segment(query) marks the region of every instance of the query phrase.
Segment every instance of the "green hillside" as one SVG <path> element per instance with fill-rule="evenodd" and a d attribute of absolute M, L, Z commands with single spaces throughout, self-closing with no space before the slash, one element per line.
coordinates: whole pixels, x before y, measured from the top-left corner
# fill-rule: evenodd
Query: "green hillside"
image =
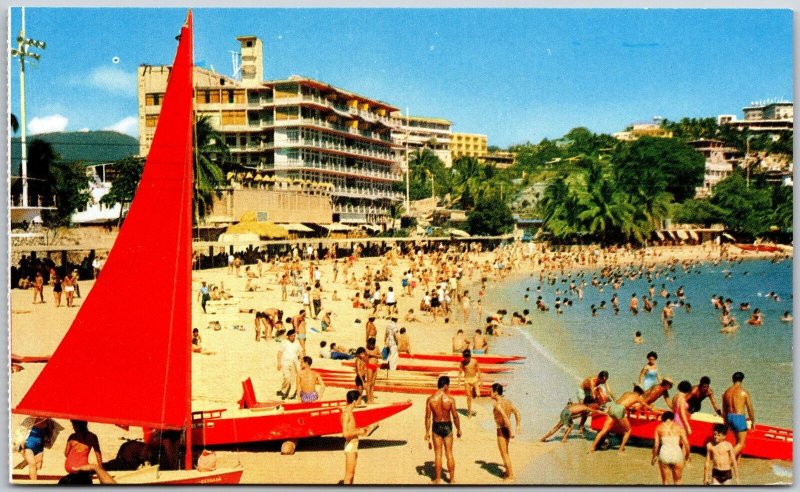
<path fill-rule="evenodd" d="M 131 136 L 112 131 L 91 131 L 87 132 L 63 132 L 40 134 L 26 137 L 28 144 L 36 138 L 50 143 L 56 153 L 60 156 L 61 160 L 66 162 L 81 161 L 88 165 L 98 164 L 118 161 L 132 155 L 137 155 L 139 151 L 138 140 Z M 19 175 L 21 146 L 19 137 L 14 137 L 11 143 L 11 163 L 12 175 Z"/>

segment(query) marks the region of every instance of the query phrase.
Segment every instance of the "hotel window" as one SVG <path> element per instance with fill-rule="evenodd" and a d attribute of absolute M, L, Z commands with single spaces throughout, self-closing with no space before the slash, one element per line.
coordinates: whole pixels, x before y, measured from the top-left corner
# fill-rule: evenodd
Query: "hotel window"
<path fill-rule="evenodd" d="M 146 105 L 149 106 L 159 106 L 163 97 L 163 94 L 157 93 L 153 93 L 149 94 L 146 94 Z"/>
<path fill-rule="evenodd" d="M 242 110 L 243 111 L 222 111 L 221 126 L 233 125 L 246 125 L 246 112 Z"/>
<path fill-rule="evenodd" d="M 245 90 L 226 90 L 226 100 L 228 104 L 240 104 L 245 103 Z"/>
<path fill-rule="evenodd" d="M 159 115 L 146 115 L 146 127 L 154 127 L 158 124 L 157 123 Z"/>
<path fill-rule="evenodd" d="M 286 135 L 287 133 L 287 140 L 291 142 L 297 142 L 299 139 L 299 130 L 295 128 L 291 129 L 288 129 Z"/>
<path fill-rule="evenodd" d="M 212 104 L 220 102 L 220 92 L 217 90 L 198 90 L 196 93 L 196 102 L 199 104 Z"/>

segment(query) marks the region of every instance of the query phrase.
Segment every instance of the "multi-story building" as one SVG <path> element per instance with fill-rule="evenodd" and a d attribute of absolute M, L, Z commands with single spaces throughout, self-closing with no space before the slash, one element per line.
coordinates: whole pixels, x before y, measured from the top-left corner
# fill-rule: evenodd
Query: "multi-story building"
<path fill-rule="evenodd" d="M 440 159 L 447 168 L 451 167 L 453 162 L 450 149 L 452 134 L 451 127 L 453 123 L 445 119 L 414 116 L 403 116 L 399 114 L 393 114 L 401 126 L 392 131 L 392 137 L 401 152 L 403 165 L 405 166 L 405 149 L 411 152 L 422 149 L 429 149 Z"/>
<path fill-rule="evenodd" d="M 713 187 L 732 173 L 735 165 L 742 158 L 742 152 L 733 147 L 725 147 L 723 141 L 716 139 L 700 139 L 688 142 L 694 149 L 703 154 L 705 158 L 705 167 L 703 185 L 696 188 L 696 196 L 699 198 L 710 196 Z"/>
<path fill-rule="evenodd" d="M 462 133 L 452 133 L 450 149 L 453 163 L 460 157 L 482 157 L 488 153 L 488 139 L 487 135 Z"/>
<path fill-rule="evenodd" d="M 389 221 L 392 203 L 403 199 L 402 193 L 393 191 L 392 185 L 402 180 L 400 161 L 391 135 L 399 126 L 397 119 L 390 116 L 400 110 L 383 102 L 344 90 L 317 80 L 296 76 L 283 80 L 263 81 L 263 61 L 260 40 L 252 35 L 236 38 L 241 43 L 242 65 L 242 81 L 200 68 L 194 68 L 195 108 L 198 117 L 208 116 L 212 124 L 224 138 L 237 164 L 269 177 L 329 184 L 334 221 L 348 223 L 384 223 Z M 141 66 L 138 73 L 140 147 L 143 156 L 148 152 L 160 110 L 169 67 Z"/>
<path fill-rule="evenodd" d="M 742 109 L 744 116 L 744 120 L 737 120 L 735 116 L 731 115 L 720 115 L 718 119 L 718 123 L 729 125 L 740 130 L 747 129 L 751 131 L 766 132 L 778 132 L 786 130 L 793 130 L 793 103 L 785 101 L 754 103 Z"/>
<path fill-rule="evenodd" d="M 662 127 L 661 124 L 660 118 L 654 118 L 654 122 L 642 122 L 633 124 L 632 126 L 624 131 L 615 133 L 612 136 L 618 140 L 625 141 L 634 141 L 646 136 L 649 137 L 672 138 L 673 134 L 672 132 Z"/>

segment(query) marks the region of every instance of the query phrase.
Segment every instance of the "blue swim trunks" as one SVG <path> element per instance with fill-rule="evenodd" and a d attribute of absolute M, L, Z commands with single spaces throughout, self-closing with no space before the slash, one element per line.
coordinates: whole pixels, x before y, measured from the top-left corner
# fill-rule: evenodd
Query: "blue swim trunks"
<path fill-rule="evenodd" d="M 482 355 L 485 354 L 485 350 L 483 349 L 473 349 L 472 352 L 472 354 L 478 355 Z"/>
<path fill-rule="evenodd" d="M 30 433 L 25 442 L 26 449 L 30 449 L 34 455 L 38 455 L 44 451 L 44 431 L 35 427 L 31 429 Z"/>
<path fill-rule="evenodd" d="M 728 413 L 726 417 L 727 417 L 727 422 L 730 428 L 735 432 L 746 432 L 748 429 L 746 420 L 745 415 L 741 414 Z"/>

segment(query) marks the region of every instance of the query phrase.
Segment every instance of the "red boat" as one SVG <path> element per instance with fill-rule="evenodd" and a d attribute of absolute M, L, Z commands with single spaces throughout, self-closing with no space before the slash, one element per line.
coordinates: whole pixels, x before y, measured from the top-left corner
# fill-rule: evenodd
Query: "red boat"
<path fill-rule="evenodd" d="M 758 245 L 740 244 L 736 244 L 737 247 L 743 250 L 748 251 L 767 252 L 772 253 L 780 251 L 780 248 L 776 246 L 766 245 Z"/>
<path fill-rule="evenodd" d="M 417 364 L 409 364 L 399 363 L 396 369 L 402 371 L 408 371 L 428 373 L 435 375 L 451 372 L 456 370 L 454 365 Z M 511 367 L 499 365 L 481 365 L 480 369 L 482 373 L 488 373 L 492 374 L 509 372 L 513 370 Z M 355 363 L 352 361 L 343 361 L 342 366 L 353 367 Z M 380 369 L 388 370 L 388 363 L 383 361 L 380 365 Z"/>
<path fill-rule="evenodd" d="M 435 384 L 429 385 L 412 385 L 400 383 L 393 383 L 383 384 L 379 382 L 375 385 L 374 390 L 378 392 L 389 392 L 413 394 L 431 394 L 435 393 L 437 389 Z M 333 379 L 325 379 L 326 386 L 345 388 L 354 388 L 353 378 L 337 378 Z M 462 386 L 454 387 L 451 386 L 449 394 L 455 396 L 465 396 L 465 392 Z M 480 397 L 488 397 L 491 391 L 491 387 L 485 385 L 480 388 Z"/>
<path fill-rule="evenodd" d="M 11 363 L 45 363 L 50 360 L 51 356 L 22 356 L 11 353 Z"/>
<path fill-rule="evenodd" d="M 286 403 L 278 401 L 262 402 L 256 401 L 250 380 L 243 381 L 244 393 L 239 409 L 222 409 L 193 412 L 193 442 L 198 445 L 218 445 L 277 440 L 296 439 L 342 433 L 341 414 L 343 407 L 347 404 L 345 400 L 320 401 L 309 403 Z M 353 412 L 357 426 L 364 427 L 392 416 L 412 406 L 412 401 L 371 405 L 357 408 Z"/>
<path fill-rule="evenodd" d="M 767 459 L 773 459 L 793 461 L 793 430 L 757 424 L 748 431 L 746 444 L 741 453 L 745 456 Z M 703 413 L 694 413 L 691 417 L 692 434 L 688 436 L 690 446 L 694 448 L 703 448 L 712 438 L 714 425 L 723 423 L 722 417 Z M 660 423 L 659 416 L 650 412 L 629 412 L 628 416 L 632 429 L 631 436 L 642 439 L 653 440 L 656 426 Z M 607 417 L 603 415 L 592 416 L 591 428 L 600 431 Z M 612 433 L 622 434 L 623 430 L 617 422 L 611 429 Z M 733 432 L 729 432 L 726 439 L 733 444 L 735 440 Z"/>
<path fill-rule="evenodd" d="M 429 360 L 452 362 L 456 363 L 461 361 L 463 357 L 457 354 L 409 354 L 403 353 L 398 355 L 404 359 Z M 483 364 L 503 364 L 511 362 L 517 362 L 526 358 L 522 356 L 485 355 L 472 355 L 477 361 Z"/>

